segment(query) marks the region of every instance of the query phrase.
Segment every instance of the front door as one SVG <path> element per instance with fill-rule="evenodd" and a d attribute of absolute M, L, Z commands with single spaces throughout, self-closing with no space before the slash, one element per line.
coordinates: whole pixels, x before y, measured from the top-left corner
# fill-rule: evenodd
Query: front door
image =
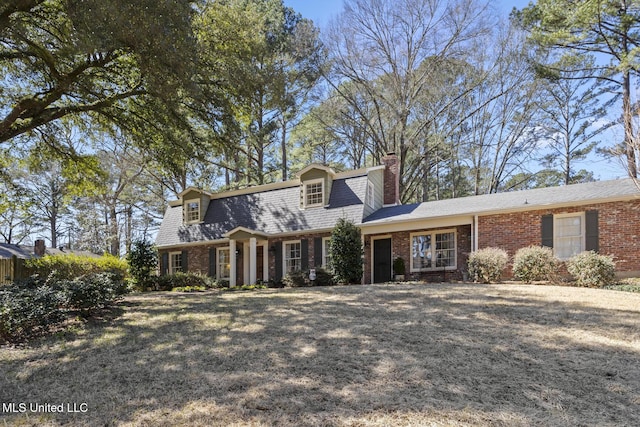
<path fill-rule="evenodd" d="M 385 239 L 381 239 L 373 240 L 373 283 L 381 283 L 390 281 L 392 272 L 391 255 L 391 238 L 387 238 Z"/>

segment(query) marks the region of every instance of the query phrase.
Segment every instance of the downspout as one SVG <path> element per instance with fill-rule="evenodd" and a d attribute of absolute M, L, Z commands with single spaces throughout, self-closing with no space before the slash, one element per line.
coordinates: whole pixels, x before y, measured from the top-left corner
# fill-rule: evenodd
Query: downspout
<path fill-rule="evenodd" d="M 478 228 L 478 215 L 474 215 L 473 228 L 473 237 L 472 252 L 476 252 L 478 249 L 478 235 L 479 237 Z"/>

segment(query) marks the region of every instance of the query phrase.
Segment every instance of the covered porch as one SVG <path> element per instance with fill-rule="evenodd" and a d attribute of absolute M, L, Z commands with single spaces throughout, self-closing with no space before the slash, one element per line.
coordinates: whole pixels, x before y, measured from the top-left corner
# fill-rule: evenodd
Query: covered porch
<path fill-rule="evenodd" d="M 239 284 L 255 284 L 260 280 L 265 282 L 269 280 L 268 243 L 268 234 L 257 231 L 248 229 L 244 227 L 237 227 L 224 235 L 229 241 L 230 264 L 229 273 L 229 285 L 233 287 Z M 239 271 L 238 265 L 241 256 L 242 271 Z M 241 283 L 239 283 L 239 275 L 241 274 Z"/>

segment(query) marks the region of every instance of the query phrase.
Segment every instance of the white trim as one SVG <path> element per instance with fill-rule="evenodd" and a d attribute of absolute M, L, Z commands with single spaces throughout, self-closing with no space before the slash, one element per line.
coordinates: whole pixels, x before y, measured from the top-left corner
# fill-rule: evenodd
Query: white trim
<path fill-rule="evenodd" d="M 568 260 L 572 256 L 584 251 L 586 247 L 586 228 L 585 211 L 580 211 L 582 212 L 578 212 L 555 214 L 553 216 L 553 248 L 554 256 L 561 260 Z M 577 253 L 567 257 L 560 257 L 556 254 L 556 250 L 559 245 L 559 238 L 557 235 L 558 226 L 557 224 L 557 220 L 565 218 L 570 218 L 573 217 L 580 217 L 580 228 L 581 226 L 580 235 L 581 240 L 580 245 L 580 249 Z"/>
<path fill-rule="evenodd" d="M 325 178 L 318 178 L 316 179 L 308 180 L 303 182 L 303 207 L 305 208 L 321 207 L 325 205 L 324 200 L 325 202 Z M 307 203 L 308 197 L 307 190 L 310 185 L 318 184 L 319 182 L 320 186 L 321 201 L 317 203 L 309 204 Z M 316 193 L 312 193 L 315 195 Z"/>
<path fill-rule="evenodd" d="M 331 238 L 331 236 L 326 236 L 328 237 L 322 237 L 322 258 L 321 267 L 326 270 L 329 270 L 329 266 L 325 264 L 326 259 L 329 254 L 327 253 L 325 244 L 326 242 L 330 242 Z"/>
<path fill-rule="evenodd" d="M 478 215 L 475 215 L 473 219 L 473 226 L 472 224 L 473 230 L 473 240 L 472 251 L 474 252 L 478 251 L 479 247 L 479 241 L 478 243 L 479 235 L 479 228 Z"/>
<path fill-rule="evenodd" d="M 298 178 L 302 175 L 311 170 L 315 169 L 324 171 L 331 175 L 332 177 L 336 175 L 336 172 L 331 168 L 327 166 L 317 163 L 312 163 L 303 169 L 297 172 L 295 176 Z"/>
<path fill-rule="evenodd" d="M 302 268 L 302 247 L 301 240 L 289 240 L 287 241 L 282 241 L 282 270 L 283 276 L 287 274 L 289 272 L 287 268 L 287 252 L 286 248 L 287 244 L 296 244 L 296 243 L 300 245 L 300 272 Z"/>
<path fill-rule="evenodd" d="M 367 204 L 370 208 L 375 209 L 375 186 L 373 182 L 369 179 L 368 178 L 367 183 L 366 194 Z"/>
<path fill-rule="evenodd" d="M 369 235 L 383 233 L 390 233 L 402 231 L 408 231 L 425 229 L 448 228 L 466 225 L 473 225 L 473 216 L 458 216 L 456 217 L 442 217 L 434 219 L 416 219 L 401 221 L 390 221 L 383 223 L 379 223 L 369 226 L 365 224 L 359 225 L 361 229 L 362 234 Z"/>
<path fill-rule="evenodd" d="M 221 280 L 230 280 L 230 276 L 224 277 L 221 276 L 220 269 L 220 252 L 225 250 L 229 252 L 229 271 L 231 270 L 230 265 L 231 255 L 229 246 L 225 246 L 227 247 L 217 247 L 216 250 L 216 279 Z"/>
<path fill-rule="evenodd" d="M 201 209 L 201 199 L 189 199 L 184 201 L 184 215 L 185 213 L 184 222 L 187 224 L 191 224 L 200 223 L 202 214 Z M 191 212 L 189 206 L 191 204 L 197 204 L 197 219 L 188 219 Z"/>
<path fill-rule="evenodd" d="M 268 238 L 270 234 L 259 231 L 250 229 L 242 226 L 239 226 L 223 234 L 222 236 L 228 239 L 233 234 L 240 231 L 257 236 L 267 238 Z"/>
<path fill-rule="evenodd" d="M 230 287 L 235 287 L 237 283 L 237 266 L 236 245 L 236 241 L 232 239 L 229 241 L 230 259 L 230 272 L 229 283 Z"/>
<path fill-rule="evenodd" d="M 417 231 L 410 234 L 409 243 L 410 265 L 410 272 L 415 273 L 422 272 L 439 271 L 443 270 L 443 267 L 434 267 L 433 263 L 435 259 L 436 245 L 436 235 L 441 234 L 448 234 L 453 233 L 454 245 L 453 249 L 454 253 L 453 265 L 444 267 L 445 270 L 456 270 L 458 258 L 457 249 L 457 229 L 436 229 L 438 230 L 422 231 Z M 414 255 L 413 252 L 413 238 L 416 236 L 425 236 L 430 234 L 431 238 L 431 245 L 430 249 L 431 255 L 431 263 L 432 267 L 422 268 L 415 268 L 413 264 Z"/>
<path fill-rule="evenodd" d="M 182 261 L 182 251 L 172 251 L 174 252 L 169 252 L 168 259 L 168 269 L 167 274 L 173 275 L 174 274 L 179 271 L 183 271 Z M 176 255 L 180 255 L 180 270 L 173 271 L 175 270 L 174 260 L 173 257 Z"/>

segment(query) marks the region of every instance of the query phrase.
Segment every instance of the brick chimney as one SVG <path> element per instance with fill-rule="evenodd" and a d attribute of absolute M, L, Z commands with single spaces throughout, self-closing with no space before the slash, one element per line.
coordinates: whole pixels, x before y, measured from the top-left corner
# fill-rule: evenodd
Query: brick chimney
<path fill-rule="evenodd" d="M 391 152 L 382 157 L 382 162 L 385 167 L 384 172 L 384 199 L 383 201 L 384 205 L 400 205 L 399 192 L 399 182 L 400 178 L 399 161 L 398 156 L 393 152 Z"/>
<path fill-rule="evenodd" d="M 46 246 L 45 245 L 45 241 L 40 239 L 34 241 L 34 252 L 35 256 L 41 257 L 45 255 Z"/>

